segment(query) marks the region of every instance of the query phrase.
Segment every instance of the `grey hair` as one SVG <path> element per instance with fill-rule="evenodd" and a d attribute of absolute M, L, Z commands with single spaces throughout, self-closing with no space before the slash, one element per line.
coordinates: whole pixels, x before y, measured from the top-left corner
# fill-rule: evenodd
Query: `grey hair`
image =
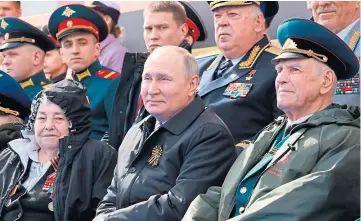
<path fill-rule="evenodd" d="M 186 49 L 176 46 L 166 45 L 168 46 L 163 46 L 156 49 L 155 50 L 150 56 L 154 55 L 152 54 L 160 53 L 163 51 L 167 53 L 168 54 L 172 52 L 174 52 L 182 56 L 183 58 L 183 71 L 186 78 L 186 79 L 190 79 L 192 76 L 197 75 L 198 75 L 198 64 L 196 60 L 193 56 L 193 55 L 189 53 Z"/>

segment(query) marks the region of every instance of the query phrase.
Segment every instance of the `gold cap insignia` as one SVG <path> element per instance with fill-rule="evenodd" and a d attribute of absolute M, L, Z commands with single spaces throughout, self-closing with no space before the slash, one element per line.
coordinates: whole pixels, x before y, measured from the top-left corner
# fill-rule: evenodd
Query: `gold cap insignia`
<path fill-rule="evenodd" d="M 0 27 L 1 25 L 1 28 L 5 30 L 9 24 L 4 21 L 6 20 L 2 19 L 1 22 Z"/>
<path fill-rule="evenodd" d="M 64 11 L 63 10 L 62 16 L 70 17 L 71 15 L 75 13 L 75 11 L 71 9 L 67 6 Z"/>
<path fill-rule="evenodd" d="M 73 26 L 73 22 L 72 21 L 68 21 L 67 24 L 67 26 L 68 28 Z"/>
<path fill-rule="evenodd" d="M 148 158 L 148 163 L 152 166 L 154 167 L 158 165 L 161 157 L 163 153 L 163 147 L 159 145 L 157 145 L 152 149 L 152 153 L 149 159 Z"/>

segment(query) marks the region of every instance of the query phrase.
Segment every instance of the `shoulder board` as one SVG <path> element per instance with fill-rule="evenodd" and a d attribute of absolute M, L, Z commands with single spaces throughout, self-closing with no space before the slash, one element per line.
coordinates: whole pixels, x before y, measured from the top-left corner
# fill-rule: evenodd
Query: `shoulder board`
<path fill-rule="evenodd" d="M 275 55 L 279 55 L 281 51 L 282 50 L 278 48 L 273 46 L 271 46 L 267 48 L 264 50 Z"/>
<path fill-rule="evenodd" d="M 220 54 L 220 52 L 217 46 L 212 47 L 203 48 L 193 49 L 192 51 L 192 55 L 197 59 L 203 58 Z"/>
<path fill-rule="evenodd" d="M 273 54 L 278 55 L 280 54 L 282 47 L 278 41 L 277 39 L 272 39 L 270 42 L 270 47 L 266 48 L 265 51 L 266 51 Z"/>
<path fill-rule="evenodd" d="M 103 70 L 99 70 L 96 74 L 96 76 L 107 79 L 111 79 L 112 80 L 120 76 L 120 74 L 114 71 L 110 70 L 102 69 Z"/>
<path fill-rule="evenodd" d="M 46 89 L 54 85 L 52 83 L 48 83 L 50 84 L 42 85 L 43 90 L 44 89 Z"/>

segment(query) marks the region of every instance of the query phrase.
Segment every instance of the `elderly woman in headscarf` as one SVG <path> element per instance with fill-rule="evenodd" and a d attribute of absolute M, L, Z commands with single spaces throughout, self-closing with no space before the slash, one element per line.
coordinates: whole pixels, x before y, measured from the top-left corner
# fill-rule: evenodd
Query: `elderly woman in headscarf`
<path fill-rule="evenodd" d="M 106 193 L 106 189 L 110 184 L 112 178 L 117 156 L 116 151 L 107 144 L 88 138 L 92 130 L 89 118 L 90 112 L 89 104 L 85 95 L 85 90 L 80 83 L 70 80 L 64 80 L 59 82 L 52 87 L 40 92 L 34 99 L 31 108 L 31 112 L 26 130 L 23 134 L 24 138 L 11 141 L 8 148 L 0 154 L 0 207 L 1 215 L 0 220 L 4 221 L 11 220 L 24 220 L 28 221 L 37 220 L 46 221 L 50 220 L 65 221 L 90 220 L 94 217 L 96 208 L 98 203 Z"/>
<path fill-rule="evenodd" d="M 21 128 L 24 126 L 23 123 L 26 117 L 30 114 L 30 110 L 31 100 L 17 81 L 10 76 L 4 72 L 0 71 L 0 152 L 7 147 L 7 143 L 12 140 L 17 139 L 21 137 Z"/>

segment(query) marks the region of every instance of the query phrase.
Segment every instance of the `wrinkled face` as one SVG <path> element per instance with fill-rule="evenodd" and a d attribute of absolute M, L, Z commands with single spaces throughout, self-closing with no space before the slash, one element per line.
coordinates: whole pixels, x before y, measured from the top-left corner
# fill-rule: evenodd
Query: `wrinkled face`
<path fill-rule="evenodd" d="M 149 52 L 151 52 L 158 47 L 165 45 L 169 45 L 178 46 L 185 38 L 188 29 L 186 25 L 178 25 L 174 19 L 173 14 L 169 12 L 147 12 L 144 17 L 144 30 L 143 34 L 145 43 L 147 48 Z"/>
<path fill-rule="evenodd" d="M 359 18 L 359 11 L 360 3 L 356 1 L 353 2 L 349 1 L 308 1 L 308 9 L 312 11 L 313 19 L 318 23 L 326 27 L 336 33 L 340 32 L 342 30 L 352 23 L 354 18 L 355 13 L 357 13 Z"/>
<path fill-rule="evenodd" d="M 63 60 L 73 71 L 78 72 L 84 70 L 90 66 L 98 57 L 100 53 L 100 46 L 93 34 L 87 33 L 75 33 L 77 34 L 72 34 L 65 37 L 61 40 L 61 47 L 60 52 Z"/>
<path fill-rule="evenodd" d="M 59 139 L 69 135 L 69 122 L 62 109 L 57 105 L 51 102 L 47 102 L 40 104 L 35 120 L 34 126 L 35 134 L 35 138 L 40 148 L 54 149 L 58 148 L 59 144 Z"/>
<path fill-rule="evenodd" d="M 3 64 L 4 71 L 18 81 L 21 81 L 27 78 L 32 67 L 32 63 L 34 55 L 32 51 L 26 50 L 27 49 L 25 46 L 26 45 L 15 48 L 7 49 L 2 52 L 3 60 L 2 64 Z"/>
<path fill-rule="evenodd" d="M 60 54 L 59 49 L 54 49 L 50 51 L 48 51 L 45 53 L 44 66 L 44 73 L 48 75 L 53 75 L 60 74 L 60 71 L 63 69 L 64 65 L 63 61 Z"/>
<path fill-rule="evenodd" d="M 236 7 L 232 6 L 233 7 L 222 7 L 217 9 L 213 12 L 215 29 L 215 40 L 218 46 L 222 50 L 230 50 L 243 44 L 248 45 L 247 41 L 248 42 L 255 41 L 250 38 L 255 34 L 254 25 L 255 20 L 251 13 L 252 6 L 240 6 Z"/>
<path fill-rule="evenodd" d="M 20 17 L 21 15 L 21 9 L 17 3 L 12 1 L 0 1 L 0 17 Z"/>
<path fill-rule="evenodd" d="M 276 65 L 277 77 L 275 82 L 277 97 L 277 104 L 278 108 L 285 112 L 285 111 L 289 111 L 298 110 L 316 101 L 320 94 L 321 86 L 322 82 L 321 76 L 313 58 L 309 59 L 296 59 L 282 60 Z"/>
<path fill-rule="evenodd" d="M 174 55 L 170 55 L 165 63 L 164 56 L 158 55 L 157 56 L 149 57 L 146 62 L 142 76 L 141 93 L 146 110 L 153 116 L 158 119 L 168 120 L 182 109 L 187 106 L 191 99 L 192 95 L 190 84 L 190 80 L 186 79 L 183 70 L 183 60 L 181 56 Z"/>

